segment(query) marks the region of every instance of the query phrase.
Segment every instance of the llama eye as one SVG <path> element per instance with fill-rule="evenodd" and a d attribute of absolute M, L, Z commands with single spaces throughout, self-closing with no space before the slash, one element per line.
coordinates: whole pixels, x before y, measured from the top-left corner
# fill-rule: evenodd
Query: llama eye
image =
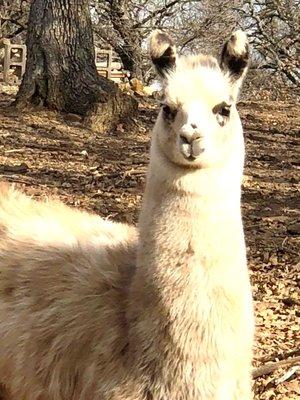
<path fill-rule="evenodd" d="M 214 107 L 212 111 L 216 116 L 217 120 L 220 125 L 220 126 L 224 126 L 230 116 L 230 109 L 231 105 L 227 104 L 226 102 L 222 102 Z"/>
<path fill-rule="evenodd" d="M 163 112 L 163 116 L 166 120 L 171 121 L 173 121 L 177 113 L 177 111 L 176 109 L 172 109 L 171 107 L 167 105 L 163 105 L 162 108 Z"/>
<path fill-rule="evenodd" d="M 171 113 L 171 110 L 169 106 L 167 105 L 163 105 L 162 107 L 164 115 L 167 115 Z"/>
<path fill-rule="evenodd" d="M 219 110 L 219 114 L 224 117 L 229 117 L 230 113 L 230 106 L 224 106 Z"/>

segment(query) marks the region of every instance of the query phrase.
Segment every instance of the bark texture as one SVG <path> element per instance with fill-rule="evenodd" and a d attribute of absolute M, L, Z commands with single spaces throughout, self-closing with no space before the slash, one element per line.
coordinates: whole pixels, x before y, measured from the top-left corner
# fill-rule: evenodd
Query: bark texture
<path fill-rule="evenodd" d="M 133 22 L 130 16 L 126 0 L 115 0 L 110 3 L 110 16 L 112 25 L 116 32 L 118 32 L 122 43 L 115 43 L 115 49 L 121 59 L 125 69 L 131 71 L 131 76 L 142 80 L 142 52 L 141 47 L 142 39 L 138 31 L 133 28 L 132 22 Z"/>
<path fill-rule="evenodd" d="M 99 130 L 108 129 L 128 113 L 132 113 L 136 106 L 136 101 L 120 92 L 116 84 L 98 75 L 95 64 L 93 37 L 91 20 L 88 0 L 33 0 L 30 11 L 27 38 L 27 64 L 26 69 L 16 102 L 17 106 L 24 107 L 31 104 L 44 106 L 62 111 L 79 114 L 84 116 L 89 115 L 88 119 L 91 119 L 91 112 L 98 113 L 97 119 L 101 127 Z M 95 123 L 93 127 L 97 130 Z"/>

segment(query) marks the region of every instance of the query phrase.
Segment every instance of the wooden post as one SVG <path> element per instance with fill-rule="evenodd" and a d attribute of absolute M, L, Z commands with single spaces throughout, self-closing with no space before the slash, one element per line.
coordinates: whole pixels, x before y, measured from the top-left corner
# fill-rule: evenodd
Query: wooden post
<path fill-rule="evenodd" d="M 108 52 L 108 58 L 107 73 L 107 78 L 110 79 L 111 79 L 112 62 L 112 50 L 111 48 Z"/>
<path fill-rule="evenodd" d="M 25 72 L 26 64 L 26 45 L 11 44 L 9 40 L 5 39 L 4 43 L 5 57 L 4 55 L 3 77 L 3 81 L 8 84 L 9 80 L 9 72 L 11 67 L 17 67 L 21 68 L 21 78 Z M 95 48 L 95 60 L 97 68 L 99 73 L 109 79 L 115 80 L 124 78 L 126 74 L 123 70 L 120 63 L 118 62 L 113 62 L 114 53 L 112 48 L 108 49 L 103 49 Z M 21 53 L 21 61 L 13 61 L 12 58 L 13 58 L 11 52 L 15 49 L 20 49 Z M 97 62 L 98 54 L 104 54 L 106 59 L 104 62 Z M 115 66 L 119 64 L 120 66 Z"/>
<path fill-rule="evenodd" d="M 3 79 L 4 83 L 8 83 L 9 74 L 10 64 L 10 42 L 6 42 L 4 46 L 4 56 L 3 73 Z"/>
<path fill-rule="evenodd" d="M 21 73 L 21 78 L 24 75 L 26 67 L 27 52 L 27 48 L 26 45 L 22 45 L 22 56 Z"/>
<path fill-rule="evenodd" d="M 21 69 L 21 77 L 22 77 L 25 71 L 26 65 L 26 45 L 11 44 L 8 40 L 5 44 L 4 64 L 3 67 L 3 81 L 6 83 L 10 82 L 9 81 L 9 72 L 11 67 L 13 66 L 20 67 Z M 21 53 L 21 60 L 19 61 L 14 61 L 12 60 L 11 51 L 14 49 L 20 49 Z"/>
<path fill-rule="evenodd" d="M 105 71 L 105 76 L 107 79 L 111 79 L 112 77 L 113 52 L 112 48 L 108 49 L 100 49 L 96 48 L 95 53 L 96 66 L 97 66 L 98 68 L 99 64 L 97 61 L 98 54 L 105 54 L 106 56 L 106 66 L 101 65 L 101 71 Z"/>

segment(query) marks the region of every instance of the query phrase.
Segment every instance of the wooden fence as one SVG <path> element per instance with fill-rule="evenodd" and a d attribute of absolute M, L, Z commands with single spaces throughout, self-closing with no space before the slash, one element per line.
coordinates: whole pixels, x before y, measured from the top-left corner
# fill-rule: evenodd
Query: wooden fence
<path fill-rule="evenodd" d="M 100 75 L 117 82 L 121 82 L 129 78 L 130 74 L 129 72 L 124 70 L 120 61 L 112 49 L 103 49 L 95 48 L 95 61 L 97 70 Z M 16 44 L 12 44 L 9 40 L 5 40 L 4 45 L 3 77 L 3 82 L 8 84 L 12 70 L 18 79 L 21 79 L 25 71 L 26 63 L 26 45 Z"/>
<path fill-rule="evenodd" d="M 11 69 L 15 70 L 16 76 L 20 79 L 25 72 L 26 62 L 26 45 L 12 44 L 8 41 L 6 41 L 4 47 L 3 75 L 3 81 L 8 84 Z"/>
<path fill-rule="evenodd" d="M 122 65 L 119 59 L 112 49 L 107 49 L 109 50 L 103 49 L 95 48 L 95 61 L 98 73 L 103 76 L 116 82 L 120 82 L 126 80 L 130 75 L 129 71 L 125 71 L 122 67 Z"/>

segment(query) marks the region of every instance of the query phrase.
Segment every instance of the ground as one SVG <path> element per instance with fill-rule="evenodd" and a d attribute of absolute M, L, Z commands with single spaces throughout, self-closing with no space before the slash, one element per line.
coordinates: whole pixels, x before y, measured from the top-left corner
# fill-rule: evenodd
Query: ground
<path fill-rule="evenodd" d="M 245 133 L 247 154 L 243 190 L 243 211 L 249 263 L 256 313 L 255 367 L 271 361 L 300 357 L 299 324 L 300 311 L 299 286 L 300 215 L 299 210 L 299 151 L 300 107 L 288 102 L 252 102 L 239 103 Z M 7 107 L 13 99 L 13 93 L 5 93 L 0 96 L 0 170 L 3 180 L 16 183 L 26 192 L 38 199 L 46 195 L 59 197 L 67 204 L 91 211 L 113 219 L 132 223 L 136 222 L 145 180 L 145 172 L 147 164 L 150 132 L 157 113 L 157 105 L 140 99 L 139 116 L 133 120 L 129 130 L 120 124 L 116 130 L 103 135 L 97 135 L 85 128 L 76 116 L 59 114 L 43 110 L 22 113 Z M 298 383 L 300 367 L 289 365 L 254 380 L 255 400 L 289 400 L 299 398 L 300 388 Z M 292 376 L 287 378 L 286 371 Z"/>

